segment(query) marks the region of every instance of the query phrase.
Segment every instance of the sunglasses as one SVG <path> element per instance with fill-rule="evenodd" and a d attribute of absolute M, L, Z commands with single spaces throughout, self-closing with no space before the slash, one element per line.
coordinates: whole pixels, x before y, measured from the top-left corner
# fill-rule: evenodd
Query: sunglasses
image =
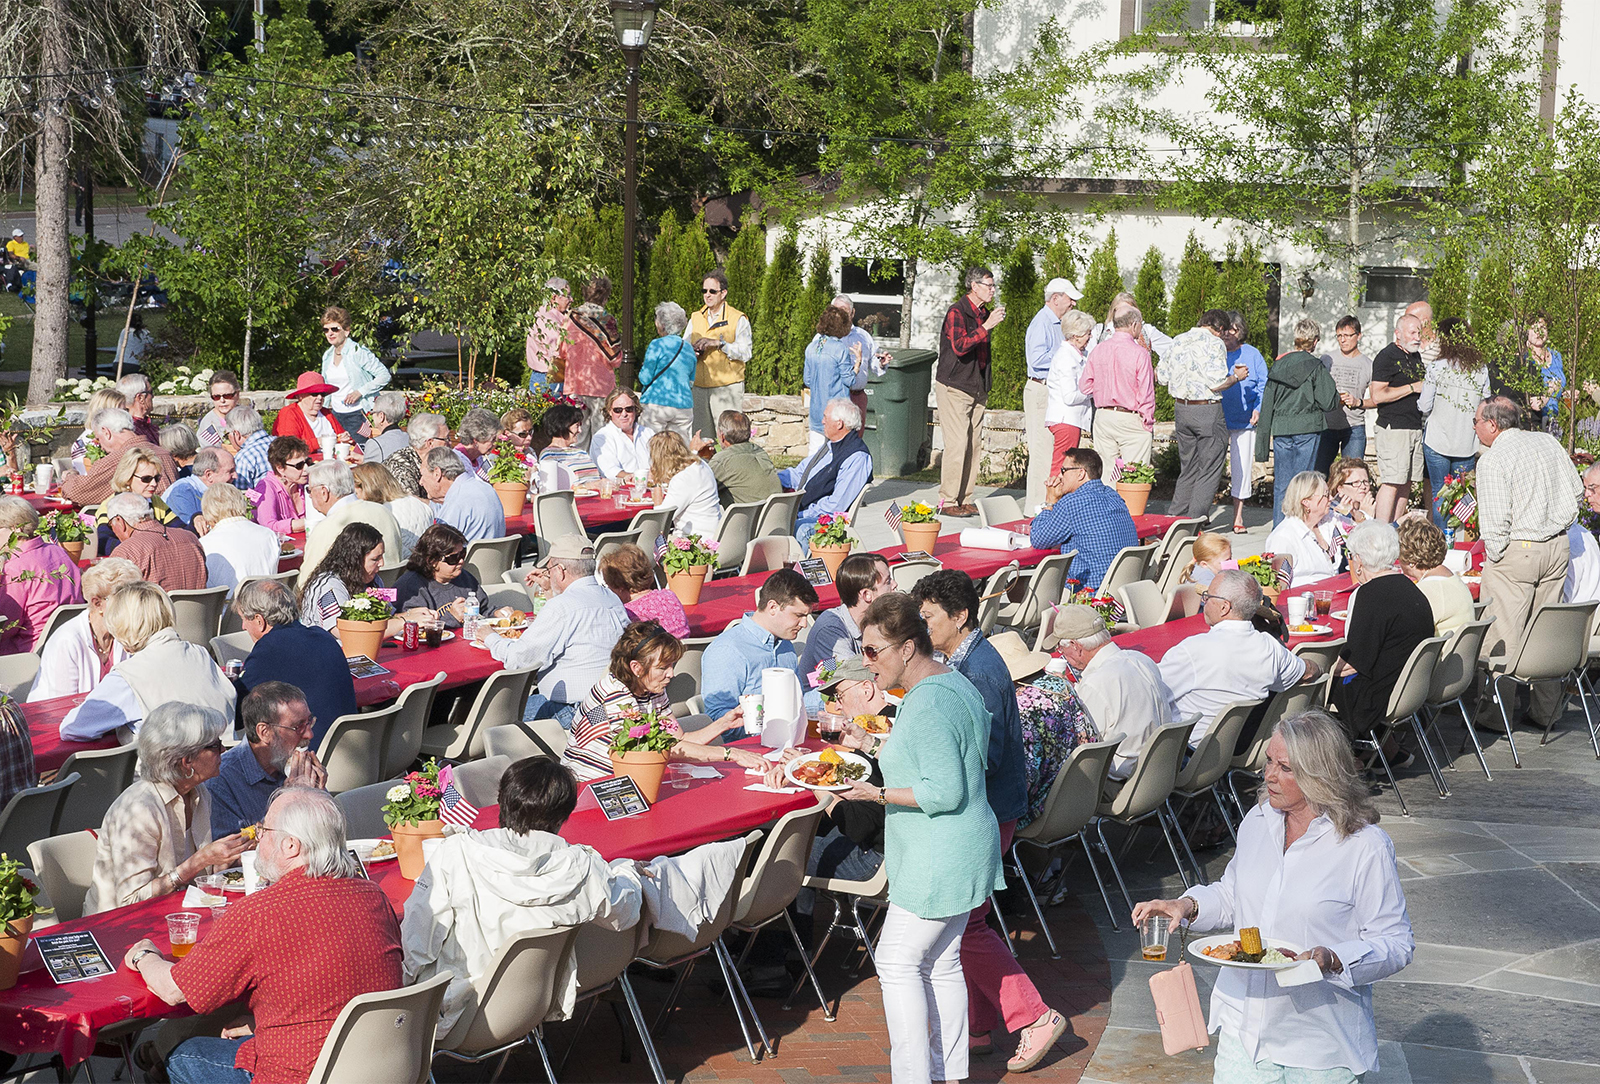
<path fill-rule="evenodd" d="M 459 565 L 463 563 L 466 555 L 464 550 L 444 556 L 440 559 L 442 563 L 453 565 Z"/>
<path fill-rule="evenodd" d="M 638 412 L 638 406 L 617 406 L 610 409 L 613 415 L 627 414 L 633 414 Z"/>
<path fill-rule="evenodd" d="M 516 438 L 523 439 L 531 437 L 532 433 L 532 429 L 528 429 L 524 430 L 511 430 L 510 435 Z"/>
<path fill-rule="evenodd" d="M 301 459 L 294 461 L 286 461 L 283 467 L 299 470 L 305 470 L 310 461 L 309 459 Z"/>
<path fill-rule="evenodd" d="M 345 329 L 335 326 L 333 327 L 325 327 L 322 329 L 325 334 L 330 334 L 343 331 Z"/>
<path fill-rule="evenodd" d="M 703 288 L 702 293 L 705 295 L 713 295 L 726 292 L 719 288 Z"/>
<path fill-rule="evenodd" d="M 862 648 L 862 654 L 865 659 L 870 662 L 876 662 L 881 654 L 899 646 L 899 644 L 891 644 L 880 648 L 864 645 Z"/>
<path fill-rule="evenodd" d="M 226 393 L 212 393 L 211 399 L 218 402 L 227 400 L 236 399 L 238 396 L 238 391 Z"/>
<path fill-rule="evenodd" d="M 134 474 L 133 480 L 146 484 L 153 483 L 159 480 L 159 474 L 146 475 L 140 474 Z"/>

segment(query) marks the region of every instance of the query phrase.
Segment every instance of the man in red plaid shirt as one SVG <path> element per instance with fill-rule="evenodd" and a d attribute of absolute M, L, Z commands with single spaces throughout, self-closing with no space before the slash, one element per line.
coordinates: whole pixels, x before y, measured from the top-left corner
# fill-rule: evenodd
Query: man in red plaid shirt
<path fill-rule="evenodd" d="M 935 392 L 943 443 L 940 492 L 943 513 L 956 516 L 973 516 L 977 510 L 971 502 L 979 457 L 979 440 L 992 378 L 990 363 L 990 333 L 1006 316 L 1003 304 L 989 308 L 996 291 L 994 276 L 988 268 L 977 266 L 967 269 L 962 280 L 967 293 L 948 310 L 941 331 L 935 381 Z"/>

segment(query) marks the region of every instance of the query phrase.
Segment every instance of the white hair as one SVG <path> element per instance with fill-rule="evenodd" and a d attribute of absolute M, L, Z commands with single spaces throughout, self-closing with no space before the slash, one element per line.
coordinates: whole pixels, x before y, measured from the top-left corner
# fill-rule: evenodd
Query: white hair
<path fill-rule="evenodd" d="M 358 877 L 357 861 L 348 853 L 346 820 L 342 811 L 327 791 L 313 788 L 288 786 L 277 790 L 269 801 L 268 812 L 278 810 L 274 831 L 296 838 L 302 844 L 303 874 L 308 877 Z"/>
<path fill-rule="evenodd" d="M 355 489 L 353 475 L 350 467 L 345 462 L 335 459 L 329 459 L 315 463 L 309 468 L 307 484 L 308 488 L 315 486 L 326 486 L 331 494 L 337 499 L 354 493 Z"/>
<path fill-rule="evenodd" d="M 120 517 L 130 525 L 152 518 L 152 503 L 143 496 L 130 492 L 123 492 L 111 496 L 102 507 L 108 520 Z"/>
<path fill-rule="evenodd" d="M 862 424 L 862 415 L 860 410 L 850 399 L 844 398 L 829 400 L 825 407 L 824 417 L 831 417 L 849 430 L 858 430 Z"/>
<path fill-rule="evenodd" d="M 654 312 L 655 322 L 663 335 L 681 335 L 687 325 L 688 320 L 687 315 L 683 307 L 675 302 L 667 301 L 657 305 Z"/>
<path fill-rule="evenodd" d="M 386 390 L 378 394 L 374 401 L 374 412 L 383 414 L 389 421 L 390 425 L 396 425 L 405 417 L 407 410 L 407 401 L 404 393 L 393 390 Z"/>
<path fill-rule="evenodd" d="M 131 415 L 126 409 L 110 407 L 100 410 L 90 421 L 91 428 L 97 431 L 103 428 L 113 434 L 133 430 L 133 420 Z"/>
<path fill-rule="evenodd" d="M 1231 611 L 1228 617 L 1249 621 L 1254 617 L 1259 607 L 1262 596 L 1260 585 L 1249 573 L 1239 570 L 1225 570 L 1218 573 L 1213 579 L 1208 593 L 1230 603 Z"/>
<path fill-rule="evenodd" d="M 215 709 L 173 700 L 158 705 L 147 714 L 140 726 L 136 740 L 138 753 L 138 774 L 146 780 L 171 784 L 182 782 L 186 778 L 180 766 L 183 759 L 197 754 L 221 736 L 231 725 L 221 712 Z"/>
<path fill-rule="evenodd" d="M 15 496 L 0 497 L 0 528 L 9 528 L 22 538 L 32 537 L 36 534 L 40 519 L 38 511 L 24 498 Z"/>
<path fill-rule="evenodd" d="M 128 374 L 116 382 L 114 386 L 129 402 L 137 395 L 149 392 L 152 388 L 149 379 L 141 374 Z"/>
<path fill-rule="evenodd" d="M 412 447 L 417 447 L 431 439 L 443 439 L 449 431 L 448 421 L 440 414 L 420 413 L 413 416 L 406 430 Z"/>
<path fill-rule="evenodd" d="M 850 295 L 842 293 L 835 295 L 829 305 L 844 308 L 853 315 L 855 311 L 855 304 Z"/>
<path fill-rule="evenodd" d="M 249 403 L 239 403 L 226 416 L 226 424 L 229 432 L 241 437 L 247 437 L 263 429 L 262 419 L 258 411 Z"/>
<path fill-rule="evenodd" d="M 1112 641 L 1111 631 L 1103 628 L 1085 637 L 1076 638 L 1075 642 L 1084 650 L 1095 650 Z"/>
<path fill-rule="evenodd" d="M 1346 537 L 1346 546 L 1350 553 L 1360 558 L 1367 571 L 1380 572 L 1393 566 L 1399 555 L 1399 542 L 1397 530 L 1390 524 L 1368 519 L 1356 525 Z"/>

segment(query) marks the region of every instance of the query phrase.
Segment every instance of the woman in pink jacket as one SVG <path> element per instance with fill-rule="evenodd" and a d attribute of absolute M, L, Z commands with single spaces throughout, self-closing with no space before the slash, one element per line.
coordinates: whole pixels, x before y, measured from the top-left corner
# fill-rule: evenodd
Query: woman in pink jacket
<path fill-rule="evenodd" d="M 251 492 L 257 500 L 256 521 L 282 535 L 292 534 L 305 531 L 305 486 L 311 460 L 311 450 L 305 441 L 293 436 L 279 436 L 268 447 L 269 472 L 261 478 Z"/>

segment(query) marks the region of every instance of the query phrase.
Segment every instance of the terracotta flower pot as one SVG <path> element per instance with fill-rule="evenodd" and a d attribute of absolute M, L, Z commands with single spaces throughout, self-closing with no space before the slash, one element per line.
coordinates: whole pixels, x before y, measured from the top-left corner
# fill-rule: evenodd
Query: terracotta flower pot
<path fill-rule="evenodd" d="M 667 586 L 685 607 L 697 605 L 707 572 L 706 566 L 698 566 L 686 570 L 670 573 L 667 578 Z"/>
<path fill-rule="evenodd" d="M 425 865 L 422 847 L 424 840 L 443 837 L 443 821 L 436 819 L 409 824 L 395 824 L 390 830 L 395 845 L 400 872 L 403 877 L 414 880 L 419 876 Z"/>
<path fill-rule="evenodd" d="M 1130 514 L 1135 516 L 1144 514 L 1152 487 L 1151 483 L 1126 483 L 1118 481 L 1115 485 L 1116 492 L 1123 498 Z"/>
<path fill-rule="evenodd" d="M 0 926 L 0 990 L 7 990 L 15 986 L 19 974 L 21 957 L 26 946 L 36 917 L 32 914 L 12 921 L 11 925 L 20 932 L 20 936 L 13 937 L 4 933 Z"/>
<path fill-rule="evenodd" d="M 76 562 L 80 560 L 85 544 L 82 540 L 59 543 L 63 549 L 67 552 L 73 561 Z"/>
<path fill-rule="evenodd" d="M 493 483 L 493 488 L 500 500 L 505 514 L 508 518 L 520 515 L 525 507 L 528 491 L 526 480 L 519 482 L 499 482 Z"/>
<path fill-rule="evenodd" d="M 839 568 L 851 552 L 851 545 L 847 543 L 837 544 L 819 544 L 813 543 L 810 549 L 811 556 L 822 559 L 828 571 L 831 578 L 836 578 Z"/>
<path fill-rule="evenodd" d="M 362 655 L 375 661 L 387 627 L 387 620 L 362 621 L 339 618 L 336 623 L 337 634 L 347 658 Z"/>
<path fill-rule="evenodd" d="M 921 551 L 932 554 L 942 526 L 938 520 L 923 523 L 902 522 L 901 531 L 907 551 Z"/>
<path fill-rule="evenodd" d="M 654 804 L 657 798 L 668 760 L 666 752 L 643 751 L 617 752 L 613 750 L 608 753 L 616 775 L 629 777 L 634 781 L 640 792 L 647 801 Z"/>

